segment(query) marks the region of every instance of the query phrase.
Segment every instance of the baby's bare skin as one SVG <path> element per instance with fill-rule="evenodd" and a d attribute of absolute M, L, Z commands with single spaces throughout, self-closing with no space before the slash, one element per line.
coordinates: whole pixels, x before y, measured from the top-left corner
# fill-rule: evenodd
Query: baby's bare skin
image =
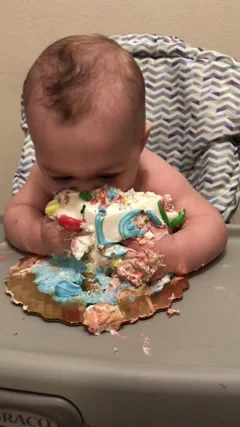
<path fill-rule="evenodd" d="M 163 272 L 173 272 L 181 275 L 194 271 L 207 264 L 219 255 L 225 248 L 227 241 L 226 226 L 217 210 L 198 194 L 181 174 L 161 158 L 144 147 L 148 137 L 151 127 L 146 125 L 145 132 L 136 142 L 131 125 L 126 119 L 119 121 L 119 117 L 102 117 L 101 120 L 93 117 L 86 117 L 75 125 L 60 124 L 53 112 L 47 111 L 37 104 L 28 114 L 29 130 L 35 145 L 37 163 L 32 168 L 29 179 L 22 189 L 13 197 L 5 211 L 4 224 L 6 235 L 10 242 L 19 249 L 41 255 L 59 254 L 63 255 L 69 246 L 69 234 L 58 230 L 55 223 L 46 219 L 44 215 L 45 206 L 52 198 L 55 191 L 71 187 L 80 190 L 91 190 L 105 184 L 116 186 L 125 191 L 132 187 L 137 191 L 152 191 L 158 194 L 171 194 L 177 210 L 186 209 L 187 215 L 183 229 L 173 235 L 166 236 L 155 244 L 154 251 L 165 255 L 166 266 Z M 138 250 L 143 250 L 131 241 L 130 246 Z M 124 109 L 119 114 L 124 115 Z"/>

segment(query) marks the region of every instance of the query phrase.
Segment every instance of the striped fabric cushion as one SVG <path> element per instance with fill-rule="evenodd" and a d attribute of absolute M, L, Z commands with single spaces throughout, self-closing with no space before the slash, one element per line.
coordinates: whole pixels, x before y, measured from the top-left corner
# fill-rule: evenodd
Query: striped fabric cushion
<path fill-rule="evenodd" d="M 228 221 L 237 208 L 240 194 L 239 189 L 240 168 L 239 161 L 240 107 L 240 64 L 229 57 L 220 53 L 192 47 L 176 37 L 166 37 L 154 35 L 122 35 L 112 37 L 124 48 L 131 52 L 143 72 L 146 86 L 146 103 L 148 120 L 152 122 L 153 127 L 148 144 L 149 148 L 158 154 L 183 173 L 194 187 L 220 211 L 224 219 Z M 24 111 L 22 106 L 22 128 L 25 134 L 25 139 L 19 164 L 13 180 L 13 193 L 15 194 L 27 180 L 30 169 L 35 160 L 34 148 L 29 134 Z"/>

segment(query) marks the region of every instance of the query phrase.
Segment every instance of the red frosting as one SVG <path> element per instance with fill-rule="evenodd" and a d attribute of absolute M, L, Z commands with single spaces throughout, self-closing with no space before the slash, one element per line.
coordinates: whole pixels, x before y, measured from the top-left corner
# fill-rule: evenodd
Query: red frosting
<path fill-rule="evenodd" d="M 67 231 L 72 232 L 76 232 L 80 230 L 82 226 L 82 225 L 86 224 L 86 220 L 83 219 L 81 220 L 70 217 L 66 215 L 61 215 L 58 219 L 59 224 Z"/>

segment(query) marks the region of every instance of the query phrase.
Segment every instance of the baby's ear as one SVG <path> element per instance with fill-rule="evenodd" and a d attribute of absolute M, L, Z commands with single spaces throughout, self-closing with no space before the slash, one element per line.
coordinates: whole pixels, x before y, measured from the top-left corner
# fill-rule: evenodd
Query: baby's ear
<path fill-rule="evenodd" d="M 152 129 L 152 124 L 150 122 L 146 122 L 145 127 L 144 134 L 141 141 L 141 149 L 143 150 L 148 140 L 150 133 Z"/>

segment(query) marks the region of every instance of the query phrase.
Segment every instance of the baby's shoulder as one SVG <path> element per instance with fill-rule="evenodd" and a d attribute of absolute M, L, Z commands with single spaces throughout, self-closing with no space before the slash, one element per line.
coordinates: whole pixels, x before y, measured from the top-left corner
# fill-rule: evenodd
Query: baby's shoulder
<path fill-rule="evenodd" d="M 46 194 L 52 195 L 53 189 L 49 180 L 44 174 L 41 170 L 37 162 L 32 166 L 28 180 L 28 184 L 33 188 L 35 188 L 36 192 L 40 192 Z"/>
<path fill-rule="evenodd" d="M 174 169 L 169 163 L 160 156 L 157 154 L 146 148 L 145 148 L 142 153 L 140 160 L 141 167 L 150 172 L 148 173 L 152 173 L 151 172 L 155 173 L 155 171 L 162 171 L 163 169 L 164 173 L 168 172 L 168 170 L 170 174 L 173 169 Z"/>
<path fill-rule="evenodd" d="M 140 191 L 156 191 L 156 189 L 164 191 L 165 183 L 168 182 L 173 173 L 175 175 L 175 169 L 166 161 L 156 154 L 147 149 L 144 149 L 140 159 L 139 169 L 138 174 L 136 180 L 135 187 Z"/>

